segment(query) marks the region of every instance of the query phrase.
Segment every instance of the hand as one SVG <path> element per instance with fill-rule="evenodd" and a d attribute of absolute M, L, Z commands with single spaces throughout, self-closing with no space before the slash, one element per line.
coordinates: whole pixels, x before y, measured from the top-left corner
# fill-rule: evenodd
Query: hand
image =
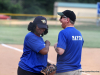
<path fill-rule="evenodd" d="M 47 54 L 49 50 L 50 43 L 47 39 L 45 42 L 45 48 L 42 49 L 38 52 L 44 55 L 46 55 Z"/>
<path fill-rule="evenodd" d="M 50 46 L 50 43 L 47 39 L 45 42 L 46 45 Z"/>
<path fill-rule="evenodd" d="M 58 43 L 56 43 L 55 45 L 54 43 L 54 48 L 56 49 Z"/>

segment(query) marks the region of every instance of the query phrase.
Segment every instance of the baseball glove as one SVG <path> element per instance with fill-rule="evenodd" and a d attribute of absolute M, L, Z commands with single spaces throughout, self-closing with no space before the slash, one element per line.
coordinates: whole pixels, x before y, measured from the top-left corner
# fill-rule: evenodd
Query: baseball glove
<path fill-rule="evenodd" d="M 56 65 L 52 64 L 48 66 L 44 69 L 40 71 L 42 72 L 40 73 L 43 73 L 45 75 L 53 75 L 50 73 L 55 73 L 56 69 L 57 69 Z"/>

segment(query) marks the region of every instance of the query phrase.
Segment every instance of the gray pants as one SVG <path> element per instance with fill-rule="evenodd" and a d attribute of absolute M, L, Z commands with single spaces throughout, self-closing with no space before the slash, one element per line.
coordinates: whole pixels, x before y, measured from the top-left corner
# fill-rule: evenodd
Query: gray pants
<path fill-rule="evenodd" d="M 70 71 L 61 73 L 57 73 L 54 75 L 81 75 L 83 73 L 79 71 L 82 71 L 82 69 L 77 69 L 79 70 Z"/>

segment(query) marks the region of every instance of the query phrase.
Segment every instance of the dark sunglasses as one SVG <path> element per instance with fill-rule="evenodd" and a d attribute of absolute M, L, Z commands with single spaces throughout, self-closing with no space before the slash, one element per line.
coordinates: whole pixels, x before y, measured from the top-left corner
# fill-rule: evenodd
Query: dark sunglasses
<path fill-rule="evenodd" d="M 64 18 L 68 18 L 66 16 L 62 15 L 60 18 L 60 19 Z"/>

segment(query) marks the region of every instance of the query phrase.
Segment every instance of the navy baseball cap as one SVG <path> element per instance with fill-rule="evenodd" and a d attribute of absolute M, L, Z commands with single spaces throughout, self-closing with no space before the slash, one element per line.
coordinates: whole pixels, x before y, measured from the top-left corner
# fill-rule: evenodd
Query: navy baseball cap
<path fill-rule="evenodd" d="M 57 14 L 61 16 L 63 15 L 69 18 L 74 22 L 75 22 L 76 18 L 76 16 L 74 12 L 70 10 L 66 10 L 62 12 L 58 12 Z"/>
<path fill-rule="evenodd" d="M 37 25 L 39 28 L 43 28 L 48 29 L 47 20 L 46 18 L 41 16 L 37 16 L 34 20 L 33 23 Z"/>

